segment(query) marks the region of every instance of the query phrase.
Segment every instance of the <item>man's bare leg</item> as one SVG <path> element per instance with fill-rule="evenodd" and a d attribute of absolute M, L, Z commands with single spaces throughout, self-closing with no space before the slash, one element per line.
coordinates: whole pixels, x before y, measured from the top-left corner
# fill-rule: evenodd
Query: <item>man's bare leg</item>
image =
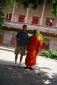
<path fill-rule="evenodd" d="M 22 62 L 23 56 L 24 55 L 20 55 L 20 64 Z"/>
<path fill-rule="evenodd" d="M 18 54 L 15 54 L 15 65 L 17 62 Z"/>

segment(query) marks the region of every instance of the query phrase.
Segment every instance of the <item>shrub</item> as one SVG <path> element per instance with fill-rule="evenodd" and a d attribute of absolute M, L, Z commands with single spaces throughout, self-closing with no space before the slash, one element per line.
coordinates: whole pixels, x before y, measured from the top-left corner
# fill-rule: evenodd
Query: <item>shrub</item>
<path fill-rule="evenodd" d="M 41 56 L 44 56 L 50 58 L 57 59 L 57 51 L 50 51 L 42 50 L 41 52 Z"/>
<path fill-rule="evenodd" d="M 57 51 L 51 51 L 51 58 L 53 58 L 57 59 Z"/>

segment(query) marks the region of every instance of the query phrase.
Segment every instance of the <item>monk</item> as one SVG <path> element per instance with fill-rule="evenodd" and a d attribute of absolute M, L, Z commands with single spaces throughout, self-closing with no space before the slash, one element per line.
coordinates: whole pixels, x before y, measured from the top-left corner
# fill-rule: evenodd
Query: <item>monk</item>
<path fill-rule="evenodd" d="M 32 66 L 36 64 L 36 60 L 37 56 L 40 51 L 42 46 L 42 42 L 38 36 L 37 31 L 38 30 L 34 30 L 34 32 L 32 36 L 28 39 L 27 48 L 27 54 L 25 59 L 25 63 L 26 67 L 27 68 L 32 70 L 33 69 Z"/>

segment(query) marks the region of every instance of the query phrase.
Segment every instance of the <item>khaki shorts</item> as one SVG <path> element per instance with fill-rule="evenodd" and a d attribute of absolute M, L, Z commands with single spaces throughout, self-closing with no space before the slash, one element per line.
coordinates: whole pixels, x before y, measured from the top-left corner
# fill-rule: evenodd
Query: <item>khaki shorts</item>
<path fill-rule="evenodd" d="M 25 55 L 26 53 L 26 47 L 18 46 L 17 46 L 15 50 L 15 54 L 19 54 L 20 52 L 21 55 Z"/>

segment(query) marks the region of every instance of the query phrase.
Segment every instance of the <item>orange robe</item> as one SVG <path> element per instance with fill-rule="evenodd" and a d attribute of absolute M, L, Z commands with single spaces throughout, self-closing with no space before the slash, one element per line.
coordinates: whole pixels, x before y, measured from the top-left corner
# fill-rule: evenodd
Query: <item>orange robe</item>
<path fill-rule="evenodd" d="M 25 61 L 25 65 L 30 66 L 37 64 L 36 63 L 37 54 L 38 54 L 41 48 L 42 44 L 40 40 L 35 36 L 37 35 L 33 35 L 29 41 L 28 39 L 27 48 L 27 53 Z"/>

